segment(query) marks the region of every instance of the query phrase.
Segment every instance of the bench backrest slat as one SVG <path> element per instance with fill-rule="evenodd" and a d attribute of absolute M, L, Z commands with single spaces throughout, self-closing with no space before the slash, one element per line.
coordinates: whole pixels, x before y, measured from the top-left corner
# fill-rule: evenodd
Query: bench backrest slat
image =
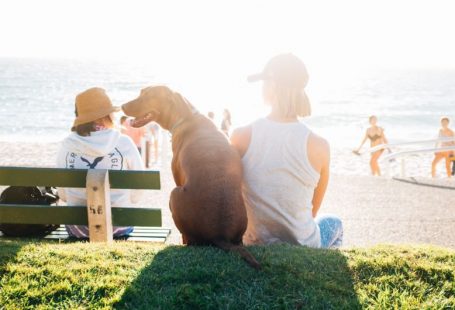
<path fill-rule="evenodd" d="M 87 206 L 64 207 L 39 205 L 24 205 L 0 204 L 0 223 L 19 224 L 59 224 L 82 225 L 88 225 Z M 161 209 L 143 208 L 111 208 L 113 226 L 134 226 L 159 227 L 162 225 L 161 216 Z"/>
<path fill-rule="evenodd" d="M 47 168 L 2 167 L 0 168 L 0 185 L 9 186 L 44 186 L 61 187 L 86 188 L 86 182 L 87 170 L 75 169 Z M 109 170 L 109 176 L 110 184 L 112 189 L 155 189 L 157 190 L 161 188 L 160 181 L 160 175 L 159 171 L 130 171 Z"/>

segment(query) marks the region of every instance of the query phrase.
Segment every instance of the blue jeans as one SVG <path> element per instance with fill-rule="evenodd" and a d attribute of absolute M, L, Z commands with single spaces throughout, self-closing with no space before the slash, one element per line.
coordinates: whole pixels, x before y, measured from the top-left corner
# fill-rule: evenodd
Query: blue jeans
<path fill-rule="evenodd" d="M 66 225 L 66 229 L 69 235 L 73 237 L 80 238 L 89 238 L 89 231 L 88 226 L 78 225 Z M 118 227 L 114 226 L 113 229 L 113 237 L 119 237 L 128 236 L 129 234 L 133 232 L 134 227 Z"/>
<path fill-rule="evenodd" d="M 320 229 L 321 239 L 321 248 L 337 248 L 342 245 L 343 235 L 343 227 L 342 222 L 337 216 L 331 215 L 320 215 L 322 216 L 317 216 L 315 220 L 318 225 Z"/>

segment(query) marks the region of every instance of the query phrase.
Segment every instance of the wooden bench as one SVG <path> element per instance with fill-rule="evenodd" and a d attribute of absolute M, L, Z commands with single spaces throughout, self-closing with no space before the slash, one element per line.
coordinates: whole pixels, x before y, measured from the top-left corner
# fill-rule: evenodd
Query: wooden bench
<path fill-rule="evenodd" d="M 142 171 L 88 170 L 45 168 L 0 167 L 0 186 L 39 186 L 77 188 L 86 188 L 87 194 L 87 206 L 60 206 L 5 204 L 0 204 L 0 223 L 7 224 L 52 224 L 85 225 L 89 226 L 90 242 L 112 242 L 112 226 L 134 226 L 134 232 L 124 239 L 134 241 L 153 241 L 164 242 L 170 233 L 169 229 L 162 228 L 161 209 L 153 208 L 135 208 L 121 207 L 111 208 L 110 197 L 110 189 L 153 190 L 160 190 L 160 171 Z M 45 238 L 49 239 L 65 239 L 69 237 L 64 227 L 62 226 Z"/>

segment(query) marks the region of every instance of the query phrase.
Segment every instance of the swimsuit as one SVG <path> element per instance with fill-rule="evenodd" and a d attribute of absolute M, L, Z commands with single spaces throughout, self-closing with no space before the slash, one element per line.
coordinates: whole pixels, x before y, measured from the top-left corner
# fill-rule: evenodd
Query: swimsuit
<path fill-rule="evenodd" d="M 449 156 L 453 154 L 453 151 L 444 151 L 440 152 L 436 152 L 435 154 L 441 154 L 439 155 Z M 451 134 L 447 135 L 443 132 L 440 130 L 438 137 L 441 138 L 449 138 L 453 136 Z M 448 142 L 441 142 L 440 145 L 441 147 L 452 146 L 454 142 L 450 141 Z"/>
<path fill-rule="evenodd" d="M 376 134 L 372 135 L 368 134 L 368 137 L 371 141 L 373 143 L 382 138 L 383 138 L 383 129 L 379 127 L 377 129 L 379 130 L 379 134 Z"/>
<path fill-rule="evenodd" d="M 376 134 L 371 136 L 371 135 L 368 134 L 368 138 L 369 138 L 372 144 L 376 142 L 378 140 L 383 138 L 383 132 L 381 128 L 380 130 L 380 134 Z M 376 151 L 375 152 L 371 154 L 373 155 L 374 154 L 379 154 L 380 156 L 384 150 L 385 149 L 381 149 Z"/>
<path fill-rule="evenodd" d="M 368 135 L 368 138 L 372 141 L 370 142 L 374 142 L 379 139 L 382 138 L 382 134 L 380 135 L 377 134 L 372 136 Z"/>

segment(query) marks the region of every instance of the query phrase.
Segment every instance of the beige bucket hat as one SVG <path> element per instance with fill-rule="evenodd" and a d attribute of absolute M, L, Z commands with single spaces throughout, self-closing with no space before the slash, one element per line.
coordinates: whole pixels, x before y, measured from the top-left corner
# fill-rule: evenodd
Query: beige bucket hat
<path fill-rule="evenodd" d="M 73 124 L 74 127 L 83 124 L 91 122 L 109 115 L 120 110 L 120 108 L 112 105 L 112 103 L 110 99 L 107 95 L 104 89 L 96 87 L 87 90 L 77 95 L 75 104 L 76 106 L 76 118 Z"/>

